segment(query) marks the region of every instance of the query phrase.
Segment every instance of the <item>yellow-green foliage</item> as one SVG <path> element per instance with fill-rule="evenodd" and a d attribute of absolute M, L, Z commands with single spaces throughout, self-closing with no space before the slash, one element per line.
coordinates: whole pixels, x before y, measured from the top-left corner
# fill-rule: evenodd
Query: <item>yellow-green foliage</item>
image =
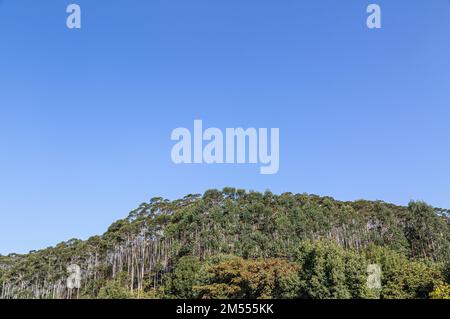
<path fill-rule="evenodd" d="M 441 283 L 437 285 L 436 285 L 435 289 L 429 295 L 431 299 L 450 299 L 450 285 L 446 283 Z"/>

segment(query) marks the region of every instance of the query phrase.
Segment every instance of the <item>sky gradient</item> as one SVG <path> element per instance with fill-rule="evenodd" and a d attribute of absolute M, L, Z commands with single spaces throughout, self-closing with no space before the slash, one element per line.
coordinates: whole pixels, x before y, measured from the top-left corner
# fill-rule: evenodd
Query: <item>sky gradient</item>
<path fill-rule="evenodd" d="M 0 254 L 40 249 L 74 237 L 84 239 L 104 232 L 112 222 L 125 216 L 142 202 L 156 195 L 173 199 L 189 194 L 226 186 L 279 193 L 287 191 L 332 196 L 340 200 L 370 199 L 405 204 L 412 200 L 423 200 L 435 206 L 450 208 L 450 2 L 446 0 L 348 1 L 324 0 L 305 1 L 291 0 L 164 0 L 138 1 L 72 0 L 82 7 L 82 30 L 69 30 L 65 26 L 67 1 L 2 0 L 0 8 Z M 202 119 L 205 127 L 280 128 L 280 172 L 275 175 L 259 175 L 259 165 L 174 165 L 171 160 L 171 131 L 178 127 L 192 128 L 194 119 Z M 366 6 L 374 1 L 382 7 L 383 29 L 370 31 L 366 26 Z"/>

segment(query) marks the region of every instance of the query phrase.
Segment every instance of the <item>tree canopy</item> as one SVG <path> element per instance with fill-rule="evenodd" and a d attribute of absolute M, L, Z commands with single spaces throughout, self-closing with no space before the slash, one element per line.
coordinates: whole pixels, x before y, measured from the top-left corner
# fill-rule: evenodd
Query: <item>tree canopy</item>
<path fill-rule="evenodd" d="M 443 297 L 448 291 L 450 272 L 450 226 L 448 210 L 432 207 L 422 202 L 412 202 L 407 206 L 398 206 L 380 201 L 364 201 L 345 202 L 315 195 L 286 193 L 282 194 L 251 192 L 228 187 L 222 190 L 208 190 L 203 195 L 193 194 L 172 201 L 161 198 L 154 198 L 135 209 L 127 217 L 112 224 L 104 234 L 84 241 L 73 239 L 55 246 L 23 255 L 15 254 L 0 257 L 0 298 L 217 298 L 416 298 Z M 67 267 L 70 263 L 79 265 L 82 271 L 82 286 L 77 292 L 66 287 Z M 380 291 L 367 289 L 367 266 L 374 263 L 379 264 L 382 271 Z"/>

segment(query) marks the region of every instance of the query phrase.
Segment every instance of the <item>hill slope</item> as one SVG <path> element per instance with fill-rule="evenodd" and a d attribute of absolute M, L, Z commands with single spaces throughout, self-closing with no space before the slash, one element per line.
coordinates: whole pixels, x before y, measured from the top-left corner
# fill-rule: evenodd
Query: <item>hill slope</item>
<path fill-rule="evenodd" d="M 189 195 L 180 200 L 170 201 L 158 198 L 142 204 L 127 217 L 112 224 L 105 234 L 82 241 L 73 239 L 53 247 L 23 255 L 0 256 L 0 298 L 155 298 L 159 297 L 182 298 L 256 298 L 261 297 L 284 298 L 425 298 L 448 288 L 448 261 L 450 257 L 450 227 L 448 211 L 431 207 L 421 202 L 412 202 L 407 208 L 378 201 L 341 202 L 328 197 L 287 193 L 279 195 L 226 188 L 222 191 L 210 190 L 203 195 Z M 382 273 L 382 289 L 367 289 L 367 266 L 370 262 L 380 264 Z M 67 289 L 67 266 L 71 264 L 79 265 L 82 276 L 80 289 Z"/>

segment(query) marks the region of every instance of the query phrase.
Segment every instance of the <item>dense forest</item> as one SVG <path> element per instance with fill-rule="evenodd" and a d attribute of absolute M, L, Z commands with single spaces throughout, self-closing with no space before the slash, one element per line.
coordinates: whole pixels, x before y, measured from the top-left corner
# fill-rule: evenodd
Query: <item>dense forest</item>
<path fill-rule="evenodd" d="M 156 197 L 142 204 L 124 219 L 113 223 L 103 235 L 92 237 L 85 241 L 73 239 L 53 247 L 20 255 L 0 256 L 0 298 L 331 298 L 450 298 L 450 215 L 448 210 L 432 207 L 422 202 L 411 202 L 407 207 L 390 204 L 380 201 L 364 201 L 345 202 L 315 195 L 286 193 L 279 195 L 226 188 L 221 191 L 210 190 L 201 195 L 188 195 L 182 199 L 171 201 Z M 79 265 L 81 272 L 81 287 L 67 288 L 68 265 Z M 377 264 L 381 269 L 381 287 L 369 288 L 367 271 L 370 264 Z"/>

